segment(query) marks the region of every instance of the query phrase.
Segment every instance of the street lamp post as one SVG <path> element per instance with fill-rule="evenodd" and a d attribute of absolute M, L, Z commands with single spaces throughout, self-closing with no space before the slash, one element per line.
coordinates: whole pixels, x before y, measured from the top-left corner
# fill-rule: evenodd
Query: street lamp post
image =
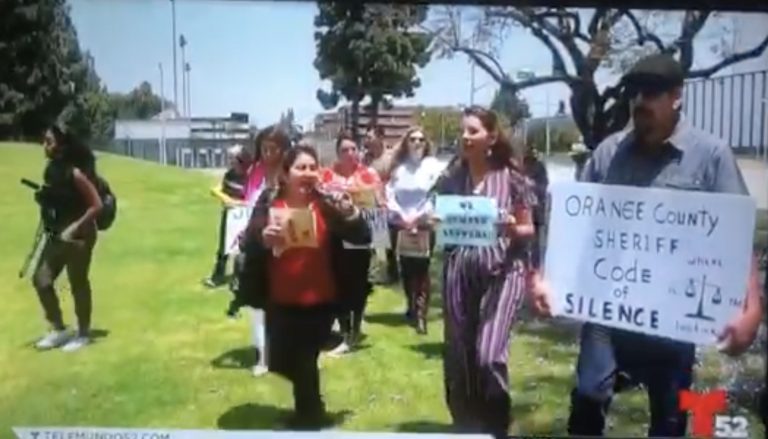
<path fill-rule="evenodd" d="M 546 156 L 551 156 L 551 137 L 550 114 L 550 93 L 548 88 L 546 89 L 545 116 L 545 145 L 546 150 L 545 152 Z M 535 78 L 536 74 L 532 70 L 526 69 L 517 70 L 516 76 L 518 80 L 529 80 Z M 524 124 L 524 131 L 527 136 L 527 126 Z"/>
<path fill-rule="evenodd" d="M 186 82 L 187 90 L 186 94 L 187 100 L 187 115 L 190 119 L 191 117 L 191 68 L 189 62 L 186 62 L 184 67 L 186 75 Z"/>
<path fill-rule="evenodd" d="M 158 63 L 158 65 L 160 76 L 160 92 L 161 112 L 160 116 L 161 122 L 161 138 L 159 144 L 159 160 L 163 165 L 167 164 L 166 136 L 165 123 L 166 116 L 165 111 L 164 79 L 163 68 L 162 63 Z"/>
<path fill-rule="evenodd" d="M 173 62 L 173 87 L 174 105 L 178 111 L 178 101 L 177 78 L 177 63 L 176 40 L 177 42 L 176 33 L 176 15 L 175 0 L 170 0 L 172 8 L 172 34 Z"/>
<path fill-rule="evenodd" d="M 182 114 L 188 117 L 187 100 L 187 94 L 186 71 L 186 65 L 185 48 L 187 44 L 187 40 L 182 33 L 179 37 L 179 46 L 181 50 L 182 79 Z"/>

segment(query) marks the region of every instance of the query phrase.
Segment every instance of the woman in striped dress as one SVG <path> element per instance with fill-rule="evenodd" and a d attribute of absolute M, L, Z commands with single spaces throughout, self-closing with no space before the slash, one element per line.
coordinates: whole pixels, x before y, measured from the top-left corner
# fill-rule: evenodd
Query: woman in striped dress
<path fill-rule="evenodd" d="M 436 188 L 439 194 L 476 195 L 495 198 L 500 211 L 504 214 L 497 243 L 490 247 L 446 247 L 443 276 L 444 336 L 444 366 L 446 398 L 456 429 L 462 432 L 490 433 L 505 438 L 511 420 L 507 370 L 508 350 L 511 328 L 533 275 L 529 265 L 531 240 L 535 234 L 531 211 L 536 202 L 532 189 L 514 160 L 511 146 L 501 131 L 495 114 L 480 107 L 470 107 L 464 113 L 461 158 Z M 543 312 L 545 299 L 537 298 L 536 306 Z"/>

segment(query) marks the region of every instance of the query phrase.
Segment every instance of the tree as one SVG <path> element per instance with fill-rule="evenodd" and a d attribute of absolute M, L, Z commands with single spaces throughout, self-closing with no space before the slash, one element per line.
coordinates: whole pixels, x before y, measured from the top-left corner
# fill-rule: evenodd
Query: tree
<path fill-rule="evenodd" d="M 467 22 L 456 7 L 445 7 L 432 30 L 443 56 L 463 53 L 495 81 L 513 91 L 553 83 L 564 83 L 572 90 L 569 103 L 573 117 L 588 148 L 593 149 L 608 135 L 625 127 L 629 118 L 629 106 L 620 83 L 599 91 L 595 78 L 598 68 L 610 63 L 620 45 L 625 45 L 621 53 L 626 53 L 626 47 L 640 47 L 649 52 L 660 52 L 672 54 L 678 58 L 688 78 L 707 78 L 720 70 L 743 60 L 760 56 L 768 45 L 768 35 L 752 49 L 736 53 L 723 54 L 719 61 L 705 68 L 694 68 L 694 42 L 713 13 L 709 11 L 685 11 L 675 37 L 667 42 L 638 20 L 636 13 L 627 9 L 596 8 L 587 21 L 578 11 L 564 8 L 502 7 L 489 7 L 472 17 L 469 24 L 473 31 L 469 37 L 462 34 L 461 29 Z M 527 29 L 552 54 L 552 71 L 548 76 L 515 78 L 499 63 L 498 47 L 511 28 Z M 619 33 L 618 29 L 631 29 L 620 41 L 611 38 Z"/>
<path fill-rule="evenodd" d="M 0 137 L 27 138 L 40 136 L 45 127 L 54 122 L 65 108 L 83 94 L 87 90 L 88 67 L 80 51 L 75 30 L 69 15 L 69 9 L 64 0 L 4 0 L 0 9 L 0 59 L 4 60 L 0 65 Z"/>
<path fill-rule="evenodd" d="M 97 74 L 94 67 L 94 60 L 90 53 L 86 52 L 83 57 L 84 67 L 82 71 L 84 86 L 82 92 L 67 104 L 58 118 L 59 123 L 80 138 L 91 141 L 95 144 L 103 143 L 112 138 L 114 131 L 115 110 L 112 105 L 109 94 Z"/>
<path fill-rule="evenodd" d="M 453 144 L 456 140 L 460 132 L 461 122 L 461 113 L 457 110 L 434 108 L 423 108 L 418 110 L 419 120 L 419 124 L 424 130 L 427 137 L 432 141 L 435 146 L 442 147 Z"/>
<path fill-rule="evenodd" d="M 116 117 L 120 119 L 130 119 L 147 120 L 157 115 L 162 111 L 163 105 L 159 96 L 155 95 L 149 82 L 143 81 L 135 88 L 127 94 L 113 93 L 109 96 L 115 111 Z M 173 105 L 166 100 L 164 108 L 169 108 Z"/>
<path fill-rule="evenodd" d="M 279 125 L 284 129 L 285 129 L 291 141 L 295 142 L 299 140 L 303 135 L 303 131 L 301 127 L 295 122 L 295 117 L 293 108 L 289 108 L 286 113 L 282 114 L 280 118 Z"/>
<path fill-rule="evenodd" d="M 349 102 L 351 107 L 350 123 L 356 136 L 361 102 L 367 97 L 371 98 L 368 107 L 371 113 L 372 123 L 376 122 L 380 104 L 388 104 L 388 98 L 412 97 L 415 89 L 420 86 L 416 68 L 425 66 L 430 57 L 428 49 L 431 39 L 424 33 L 414 28 L 426 19 L 427 7 L 423 5 L 362 4 L 353 2 L 319 2 L 319 13 L 315 18 L 315 26 L 318 30 L 315 34 L 317 53 L 314 65 L 322 79 L 330 81 L 331 91 L 318 90 L 317 98 L 326 110 L 338 105 L 341 98 Z"/>
<path fill-rule="evenodd" d="M 508 87 L 502 86 L 496 92 L 491 103 L 490 108 L 496 112 L 504 121 L 508 127 L 515 127 L 522 120 L 530 117 L 529 107 L 526 101 L 520 98 L 518 93 L 515 92 Z"/>

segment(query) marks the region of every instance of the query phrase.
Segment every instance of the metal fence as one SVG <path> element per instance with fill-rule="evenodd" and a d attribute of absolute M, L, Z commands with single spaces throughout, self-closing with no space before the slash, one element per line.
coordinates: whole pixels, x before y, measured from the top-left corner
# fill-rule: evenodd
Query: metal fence
<path fill-rule="evenodd" d="M 736 74 L 688 81 L 685 86 L 683 108 L 687 116 L 694 126 L 709 132 L 727 141 L 738 154 L 751 155 L 768 161 L 768 124 L 766 119 L 768 102 L 767 82 L 768 78 L 768 70 Z"/>
<path fill-rule="evenodd" d="M 232 139 L 165 139 L 165 161 L 167 165 L 189 168 L 221 168 L 227 166 L 226 150 L 237 143 L 246 144 Z M 162 144 L 161 139 L 120 139 L 105 145 L 101 149 L 107 152 L 159 163 L 163 163 Z"/>

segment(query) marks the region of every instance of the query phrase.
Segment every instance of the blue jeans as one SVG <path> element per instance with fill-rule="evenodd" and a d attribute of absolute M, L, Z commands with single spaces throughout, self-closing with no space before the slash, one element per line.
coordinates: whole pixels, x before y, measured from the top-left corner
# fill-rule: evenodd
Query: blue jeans
<path fill-rule="evenodd" d="M 611 401 L 615 393 L 618 375 L 628 376 L 631 384 L 643 384 L 648 392 L 651 419 L 648 436 L 685 437 L 687 417 L 679 408 L 678 401 L 679 391 L 690 389 L 693 378 L 693 367 L 695 360 L 695 345 L 592 324 L 585 324 L 582 329 L 577 369 L 577 384 L 571 395 L 571 409 L 567 430 L 571 435 L 602 436 L 605 425 L 605 419 Z"/>

